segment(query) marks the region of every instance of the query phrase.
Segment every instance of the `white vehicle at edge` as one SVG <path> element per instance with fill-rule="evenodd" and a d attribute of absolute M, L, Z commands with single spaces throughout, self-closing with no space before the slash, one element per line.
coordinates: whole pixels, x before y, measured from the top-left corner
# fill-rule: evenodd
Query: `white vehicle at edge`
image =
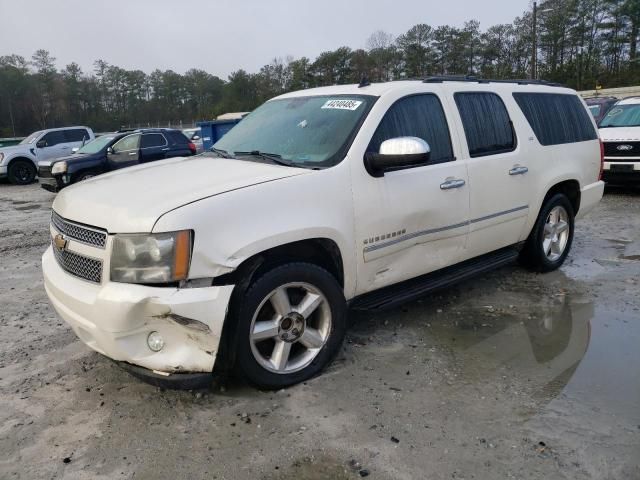
<path fill-rule="evenodd" d="M 640 182 L 640 97 L 631 97 L 619 101 L 611 107 L 607 114 L 601 121 L 599 125 L 599 133 L 604 145 L 603 179 L 608 182 Z"/>
<path fill-rule="evenodd" d="M 7 177 L 12 184 L 29 184 L 35 180 L 39 161 L 46 162 L 48 166 L 53 159 L 71 154 L 74 149 L 95 138 L 93 131 L 89 127 L 79 126 L 55 128 L 38 131 L 31 134 L 17 145 L 0 148 L 0 178 Z"/>
<path fill-rule="evenodd" d="M 592 210 L 602 197 L 600 144 L 593 119 L 573 90 L 537 83 L 513 83 L 434 78 L 429 80 L 326 87 L 281 95 L 254 111 L 215 145 L 214 151 L 186 159 L 172 159 L 103 175 L 61 191 L 53 205 L 51 228 L 52 245 L 43 256 L 45 287 L 52 304 L 85 344 L 148 379 L 184 380 L 205 378 L 233 366 L 253 384 L 267 388 L 279 388 L 305 380 L 323 370 L 340 347 L 346 328 L 347 307 L 362 309 L 386 308 L 518 258 L 538 272 L 559 268 L 570 250 L 575 220 Z"/>

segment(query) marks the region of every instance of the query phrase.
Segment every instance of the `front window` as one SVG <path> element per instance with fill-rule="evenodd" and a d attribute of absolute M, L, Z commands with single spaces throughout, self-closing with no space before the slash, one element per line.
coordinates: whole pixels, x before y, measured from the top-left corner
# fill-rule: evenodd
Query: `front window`
<path fill-rule="evenodd" d="M 628 105 L 618 105 L 611 108 L 611 109 L 600 123 L 599 128 L 615 127 L 633 127 L 640 126 L 640 104 L 630 104 Z"/>
<path fill-rule="evenodd" d="M 101 136 L 92 141 L 91 141 L 78 150 L 77 153 L 82 154 L 94 154 L 99 152 L 108 146 L 112 142 L 115 137 L 113 136 Z"/>
<path fill-rule="evenodd" d="M 601 107 L 600 105 L 590 105 L 592 106 L 587 106 L 594 117 L 598 117 L 600 115 Z"/>
<path fill-rule="evenodd" d="M 363 119 L 375 101 L 375 97 L 360 95 L 335 95 L 333 96 L 308 96 L 269 101 L 251 113 L 214 145 L 214 149 L 223 150 L 233 155 L 237 152 L 260 152 L 278 155 L 284 160 L 296 166 L 311 168 L 332 166 L 338 163 L 344 156 Z"/>
<path fill-rule="evenodd" d="M 33 133 L 21 141 L 20 144 L 33 144 L 42 133 L 42 131 L 38 131 L 34 133 Z"/>

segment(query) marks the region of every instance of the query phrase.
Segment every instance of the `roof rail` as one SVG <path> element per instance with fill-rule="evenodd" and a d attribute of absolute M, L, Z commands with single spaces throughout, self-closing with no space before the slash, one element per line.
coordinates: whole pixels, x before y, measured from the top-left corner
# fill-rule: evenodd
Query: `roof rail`
<path fill-rule="evenodd" d="M 457 82 L 462 82 L 491 83 L 504 83 L 524 85 L 565 86 L 561 84 L 544 80 L 524 79 L 485 79 L 470 75 L 443 75 L 441 76 L 431 76 L 421 80 L 425 83 L 441 83 L 446 81 Z"/>

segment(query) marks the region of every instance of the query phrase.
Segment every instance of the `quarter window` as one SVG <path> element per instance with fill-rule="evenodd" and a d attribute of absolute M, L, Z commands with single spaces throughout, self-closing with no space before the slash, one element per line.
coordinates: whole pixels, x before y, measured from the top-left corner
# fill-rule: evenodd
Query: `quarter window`
<path fill-rule="evenodd" d="M 141 148 L 146 148 L 163 146 L 168 145 L 163 135 L 158 133 L 152 133 L 150 134 L 143 134 L 141 142 Z"/>
<path fill-rule="evenodd" d="M 440 163 L 454 160 L 449 130 L 444 111 L 438 97 L 432 94 L 422 94 L 405 97 L 399 100 L 389 108 L 375 132 L 369 145 L 367 151 L 379 153 L 381 143 L 392 138 L 411 136 L 421 138 L 429 144 L 431 151 L 429 163 Z"/>
<path fill-rule="evenodd" d="M 471 158 L 513 151 L 516 143 L 511 120 L 502 99 L 497 94 L 486 92 L 461 92 L 454 95 L 455 101 L 461 117 Z"/>
<path fill-rule="evenodd" d="M 533 130 L 539 142 L 545 146 L 593 140 L 598 137 L 589 115 L 581 102 L 576 95 L 568 94 L 536 93 L 512 93 L 515 99 Z"/>

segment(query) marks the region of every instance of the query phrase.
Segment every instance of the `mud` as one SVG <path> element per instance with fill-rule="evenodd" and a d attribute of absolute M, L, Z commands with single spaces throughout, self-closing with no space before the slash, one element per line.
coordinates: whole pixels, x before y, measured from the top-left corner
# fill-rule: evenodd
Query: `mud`
<path fill-rule="evenodd" d="M 640 265 L 634 245 L 640 240 L 640 190 L 609 190 L 599 208 L 578 225 L 572 253 L 562 270 L 541 276 L 511 266 L 384 314 L 351 314 L 352 324 L 340 355 L 322 376 L 281 392 L 261 392 L 236 381 L 210 392 L 165 391 L 140 382 L 80 343 L 47 303 L 41 280 L 40 256 L 49 242 L 47 228 L 52 195 L 35 185 L 24 187 L 0 186 L 0 479 L 56 478 L 87 479 L 117 478 L 322 479 L 378 478 L 383 479 L 640 479 Z"/>

